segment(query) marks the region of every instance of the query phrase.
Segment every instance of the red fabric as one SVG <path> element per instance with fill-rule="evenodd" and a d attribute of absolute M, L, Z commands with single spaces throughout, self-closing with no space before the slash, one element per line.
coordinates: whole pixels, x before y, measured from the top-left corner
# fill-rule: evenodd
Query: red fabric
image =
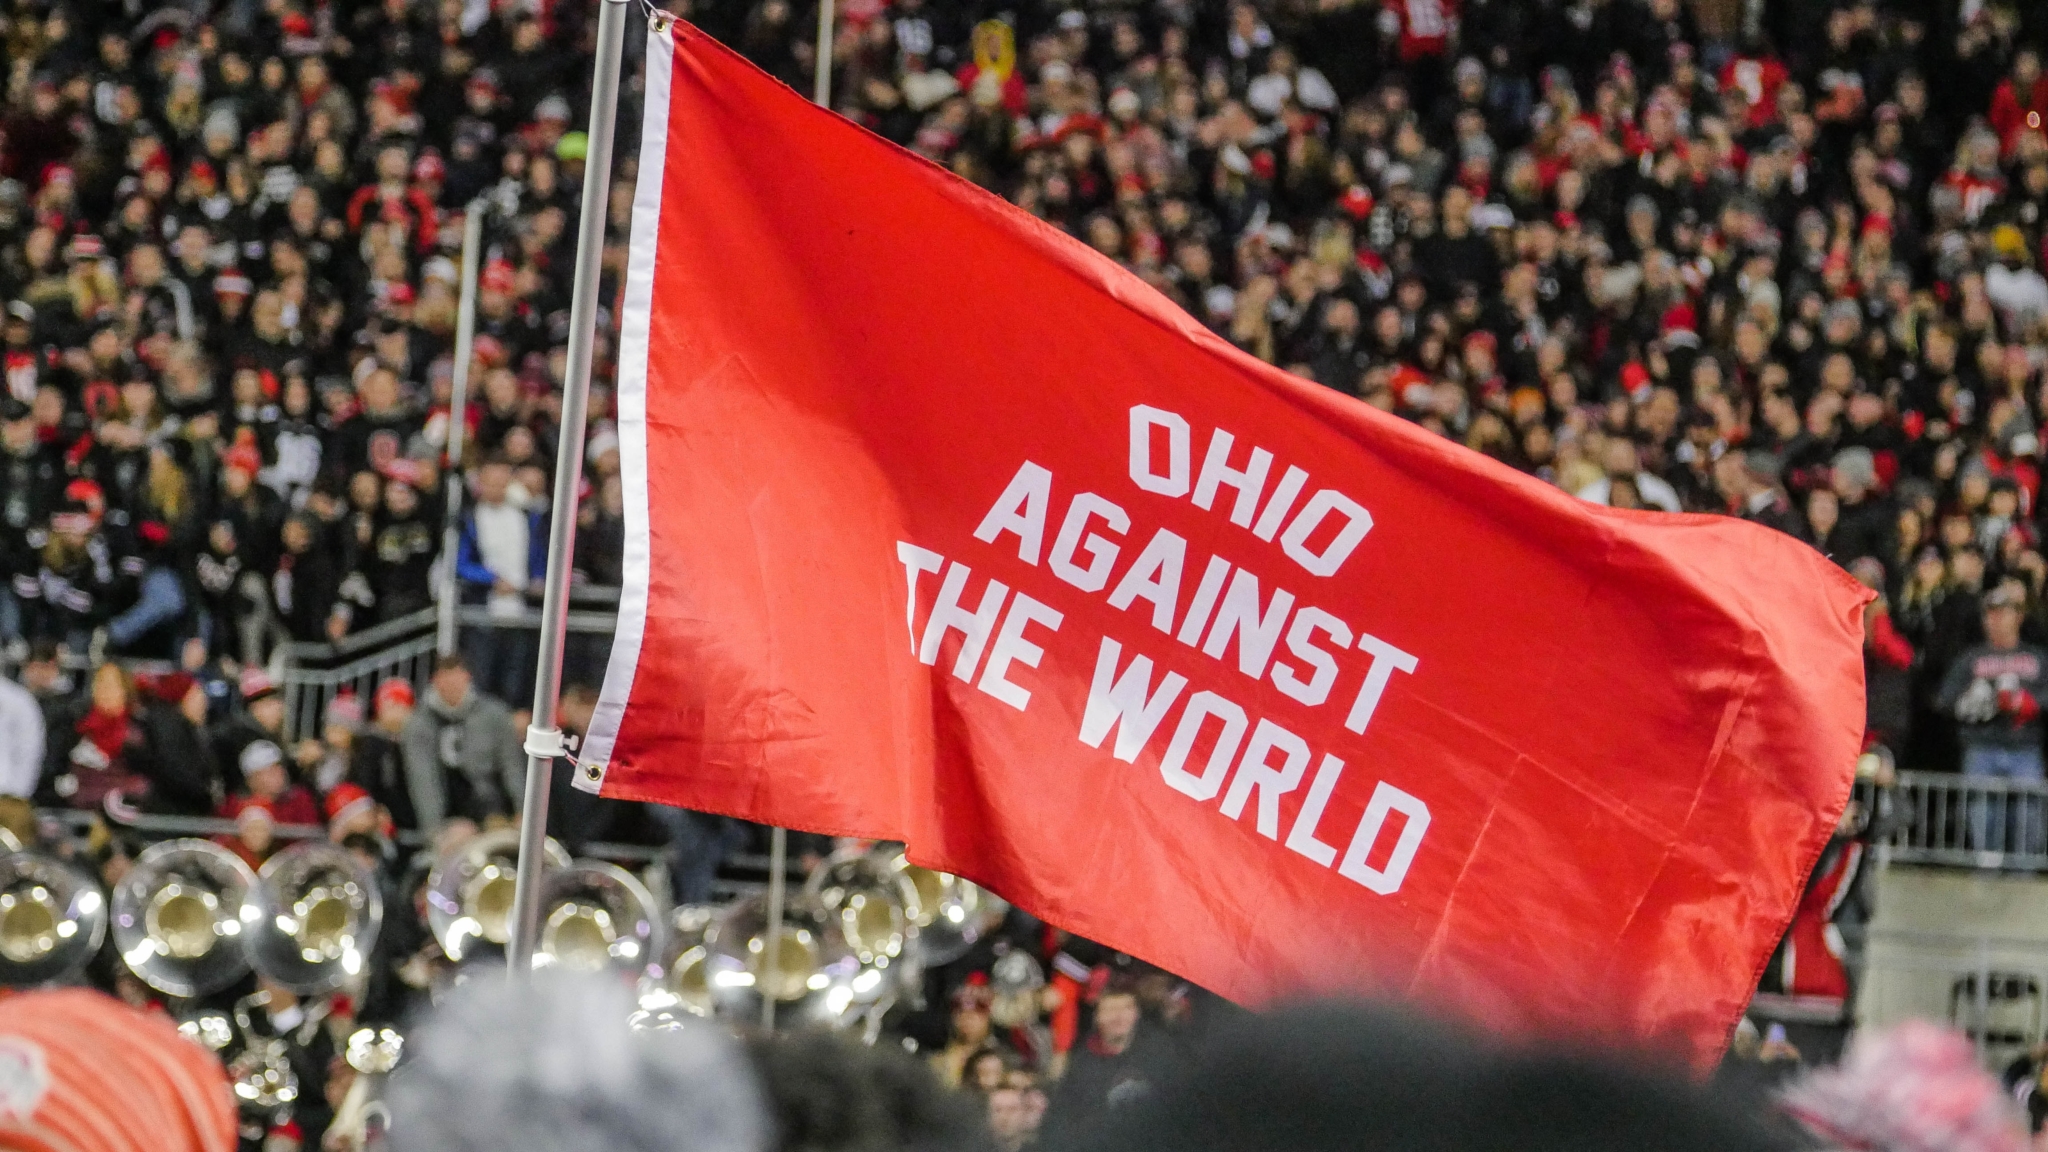
<path fill-rule="evenodd" d="M 2039 715 L 2040 709 L 2037 699 L 2030 693 L 2021 689 L 2009 689 L 1998 692 L 1998 704 L 1999 710 L 2011 716 L 2014 727 L 2021 727 L 2031 722 Z"/>
<path fill-rule="evenodd" d="M 62 769 L 74 777 L 78 788 L 64 800 L 72 807 L 79 809 L 99 809 L 110 793 L 119 792 L 137 798 L 148 790 L 148 780 L 129 770 L 125 755 L 129 741 L 141 739 L 128 711 L 109 713 L 94 707 L 75 723 L 74 730 L 80 738 L 79 743 L 92 745 L 108 762 L 102 769 L 72 756 Z"/>
<path fill-rule="evenodd" d="M 122 751 L 131 734 L 131 717 L 127 711 L 107 712 L 95 706 L 76 722 L 75 728 L 79 735 L 93 744 L 107 757 L 114 771 L 122 766 Z"/>
<path fill-rule="evenodd" d="M 1733 88 L 1741 91 L 1748 105 L 1747 127 L 1762 128 L 1778 120 L 1777 99 L 1778 91 L 1789 78 L 1789 73 L 1784 64 L 1773 57 L 1738 56 L 1732 59 L 1722 67 L 1718 80 L 1723 91 Z"/>
<path fill-rule="evenodd" d="M 1054 972 L 1049 980 L 1049 986 L 1060 993 L 1059 1003 L 1050 1014 L 1049 1025 L 1054 1053 L 1064 1053 L 1070 1051 L 1079 1033 L 1079 1016 L 1081 997 L 1086 985 L 1064 973 Z"/>
<path fill-rule="evenodd" d="M 1879 613 L 1872 618 L 1869 629 L 1868 642 L 1875 656 L 1884 664 L 1895 669 L 1905 669 L 1911 666 L 1914 656 L 1914 650 L 1910 642 L 1898 632 L 1887 613 Z"/>
<path fill-rule="evenodd" d="M 1988 117 L 1990 125 L 2000 138 L 2003 152 L 2008 158 L 2012 155 L 2021 131 L 2048 129 L 2048 73 L 2036 78 L 2023 100 L 2011 78 L 2004 79 L 1995 90 Z"/>
<path fill-rule="evenodd" d="M 1025 115 L 1028 108 L 1028 90 L 1021 75 L 1014 70 L 999 81 L 1000 104 L 1010 115 L 1021 117 Z M 963 92 L 972 93 L 983 70 L 978 63 L 971 61 L 955 71 L 955 78 Z"/>
<path fill-rule="evenodd" d="M 1566 1030 L 1662 1043 L 1705 1068 L 1718 1056 L 1846 801 L 1863 721 L 1860 587 L 1809 547 L 1750 522 L 1598 508 L 1361 403 L 1250 359 L 1088 247 L 803 99 L 698 32 L 682 28 L 674 54 L 654 45 L 621 350 L 620 414 L 630 537 L 619 638 L 577 781 L 615 797 L 671 803 L 819 832 L 906 840 L 912 860 L 984 883 L 1045 919 L 1247 1003 L 1316 990 L 1409 996 L 1512 1032 Z M 1178 588 L 1134 600 L 1143 553 L 1171 558 L 1186 552 Z M 1109 683 L 1142 680 L 1155 716 L 1107 722 Z M 1200 494 L 1210 458 L 1266 476 Z"/>
<path fill-rule="evenodd" d="M 1385 8 L 1395 14 L 1399 22 L 1397 49 L 1400 61 L 1411 64 L 1423 59 L 1442 57 L 1446 52 L 1457 26 L 1458 0 L 1383 0 Z"/>
<path fill-rule="evenodd" d="M 1789 930 L 1783 955 L 1782 994 L 1793 998 L 1845 1002 L 1849 990 L 1848 973 L 1842 961 L 1839 935 L 1830 931 L 1837 906 L 1851 884 L 1862 861 L 1863 845 L 1847 843 L 1826 872 L 1816 877 L 1802 899 Z"/>

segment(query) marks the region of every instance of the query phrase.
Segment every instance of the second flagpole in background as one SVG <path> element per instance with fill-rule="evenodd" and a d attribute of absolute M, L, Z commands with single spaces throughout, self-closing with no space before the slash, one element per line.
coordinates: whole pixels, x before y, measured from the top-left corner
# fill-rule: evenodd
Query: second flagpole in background
<path fill-rule="evenodd" d="M 772 830 L 768 880 L 766 958 L 770 967 L 767 989 L 779 988 L 780 941 L 784 909 L 787 865 L 787 830 L 776 825 Z M 820 0 L 815 63 L 813 101 L 821 107 L 830 108 L 835 24 L 835 0 Z M 773 995 L 764 994 L 762 998 L 762 1025 L 771 1030 L 775 1024 L 776 1001 Z"/>

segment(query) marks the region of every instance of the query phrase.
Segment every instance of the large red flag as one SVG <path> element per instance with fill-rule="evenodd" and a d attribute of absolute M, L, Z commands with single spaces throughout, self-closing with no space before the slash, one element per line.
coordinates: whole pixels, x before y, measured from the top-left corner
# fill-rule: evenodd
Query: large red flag
<path fill-rule="evenodd" d="M 1034 913 L 1248 1003 L 1316 990 L 1398 995 L 1514 1031 L 1563 1028 L 1670 1043 L 1699 1062 L 1717 1055 L 1845 802 L 1863 719 L 1859 587 L 1809 547 L 1748 522 L 1597 508 L 1390 416 L 1242 355 L 1108 259 L 980 190 L 816 107 L 693 29 L 653 39 L 625 303 L 619 398 L 629 543 L 618 638 L 578 781 L 609 796 L 667 802 L 818 832 L 906 840 L 913 860 L 982 882 Z"/>

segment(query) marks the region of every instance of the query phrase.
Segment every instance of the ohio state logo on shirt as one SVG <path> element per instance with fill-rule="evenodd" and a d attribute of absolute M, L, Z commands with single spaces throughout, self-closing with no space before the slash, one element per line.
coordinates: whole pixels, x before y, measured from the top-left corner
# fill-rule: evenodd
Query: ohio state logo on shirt
<path fill-rule="evenodd" d="M 2019 651 L 1987 653 L 1979 657 L 1972 663 L 1972 674 L 1975 678 L 1994 681 L 2006 676 L 2012 676 L 2023 682 L 2032 682 L 2041 676 L 2040 661 L 2031 653 Z"/>

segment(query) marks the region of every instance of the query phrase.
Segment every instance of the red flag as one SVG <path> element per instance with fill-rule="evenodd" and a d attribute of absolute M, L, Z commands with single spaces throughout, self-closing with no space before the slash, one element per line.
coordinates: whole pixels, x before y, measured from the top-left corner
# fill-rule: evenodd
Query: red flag
<path fill-rule="evenodd" d="M 1568 1029 L 1667 1042 L 1701 1063 L 1720 1051 L 1846 799 L 1862 724 L 1860 587 L 1807 546 L 1748 522 L 1597 508 L 1383 413 L 1241 355 L 1152 290 L 1078 242 L 804 100 L 687 26 L 651 45 L 618 391 L 629 544 L 618 638 L 578 781 L 583 787 L 825 833 L 904 839 L 914 860 L 982 882 L 1034 913 L 1245 1002 L 1331 989 L 1407 997 L 1510 1030 Z"/>

